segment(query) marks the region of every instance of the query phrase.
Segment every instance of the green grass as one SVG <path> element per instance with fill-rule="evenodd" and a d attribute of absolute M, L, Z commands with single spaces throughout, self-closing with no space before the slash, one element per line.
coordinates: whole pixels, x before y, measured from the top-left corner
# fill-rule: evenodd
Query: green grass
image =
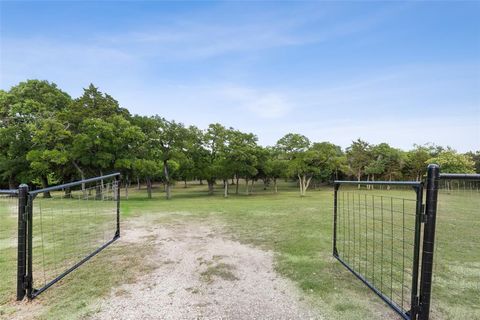
<path fill-rule="evenodd" d="M 148 221 L 160 224 L 172 221 L 189 221 L 193 220 L 222 225 L 227 236 L 244 243 L 275 251 L 276 270 L 297 284 L 313 302 L 319 306 L 327 318 L 342 319 L 380 319 L 393 317 L 394 313 L 374 294 L 332 257 L 333 191 L 328 187 L 309 191 L 306 197 L 300 198 L 297 190 L 293 184 L 282 183 L 278 195 L 257 186 L 254 195 L 232 195 L 225 200 L 220 189 L 212 196 L 207 196 L 207 186 L 192 185 L 185 189 L 181 183 L 173 192 L 173 200 L 166 201 L 160 187 L 154 190 L 154 199 L 147 199 L 145 190 L 130 190 L 130 198 L 121 202 L 122 223 L 128 224 L 131 219 L 142 216 L 148 217 Z M 478 247 L 478 223 L 479 193 L 475 197 L 458 194 L 442 195 L 441 199 L 437 232 L 439 243 L 436 254 L 434 297 L 435 314 L 441 319 L 460 319 L 480 317 L 478 305 L 480 270 L 480 251 Z M 117 243 L 39 297 L 35 303 L 43 306 L 37 313 L 39 318 L 62 318 L 81 317 L 95 311 L 94 304 L 98 298 L 104 296 L 124 282 L 133 282 L 140 273 L 148 271 L 150 267 L 142 264 L 142 259 L 153 250 L 153 245 L 148 242 L 143 246 L 127 246 Z M 228 268 L 212 265 L 206 276 L 220 276 L 228 274 Z M 389 196 L 412 196 L 406 191 L 376 191 L 368 191 Z M 7 278 L 3 272 L 0 276 L 0 297 L 7 295 L 2 282 Z M 4 314 L 15 312 L 23 306 L 9 305 L 3 310 Z M 73 247 L 73 242 L 64 241 L 62 245 Z M 75 215 L 66 215 L 72 217 L 71 224 L 76 226 Z M 0 261 L 0 270 L 6 266 Z"/>

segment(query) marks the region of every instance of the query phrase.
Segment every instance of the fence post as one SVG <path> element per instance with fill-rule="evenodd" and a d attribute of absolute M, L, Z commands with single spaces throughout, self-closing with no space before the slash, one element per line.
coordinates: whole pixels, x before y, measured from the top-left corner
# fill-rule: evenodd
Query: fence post
<path fill-rule="evenodd" d="M 337 245 L 337 211 L 338 195 L 338 191 L 340 184 L 336 183 L 334 183 L 334 219 L 333 238 L 333 254 L 336 258 L 338 256 Z"/>
<path fill-rule="evenodd" d="M 32 265 L 33 254 L 33 202 L 36 196 L 37 195 L 28 194 L 27 201 L 26 213 L 27 221 L 27 251 L 26 255 L 27 259 L 27 273 L 25 283 L 25 288 L 28 299 L 33 297 L 33 263 Z"/>
<path fill-rule="evenodd" d="M 26 215 L 28 192 L 28 185 L 23 184 L 19 186 L 18 195 L 18 224 L 17 237 L 18 241 L 17 250 L 17 297 L 16 297 L 18 301 L 22 300 L 25 296 L 26 263 L 27 237 L 26 233 L 27 231 L 27 219 Z"/>
<path fill-rule="evenodd" d="M 120 184 L 119 186 L 120 180 L 120 176 L 117 176 L 115 179 L 115 183 L 116 187 L 114 192 L 116 193 L 116 217 L 117 229 L 115 234 L 115 238 L 121 237 L 120 236 Z"/>
<path fill-rule="evenodd" d="M 420 307 L 419 320 L 428 320 L 429 318 L 431 293 L 433 262 L 435 234 L 438 193 L 438 187 L 440 172 L 439 166 L 435 164 L 430 164 L 427 169 L 426 192 L 426 221 L 424 229 L 421 275 L 420 290 Z"/>

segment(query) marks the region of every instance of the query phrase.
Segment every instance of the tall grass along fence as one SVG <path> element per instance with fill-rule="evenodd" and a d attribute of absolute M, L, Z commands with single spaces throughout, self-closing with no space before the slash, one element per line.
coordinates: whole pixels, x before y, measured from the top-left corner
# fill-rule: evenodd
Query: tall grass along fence
<path fill-rule="evenodd" d="M 388 305 L 404 319 L 429 319 L 431 312 L 437 318 L 455 318 L 462 319 L 479 317 L 475 307 L 475 301 L 480 294 L 480 271 L 477 235 L 480 230 L 478 215 L 480 206 L 480 174 L 441 174 L 438 165 L 428 165 L 426 181 L 402 181 L 398 182 L 382 181 L 375 182 L 335 181 L 334 188 L 334 213 L 333 254 L 344 266 L 373 291 Z M 437 226 L 440 231 L 439 236 L 435 235 Z"/>
<path fill-rule="evenodd" d="M 119 238 L 120 234 L 119 205 L 119 174 L 118 173 L 37 190 L 29 190 L 28 185 L 21 185 L 18 190 L 0 190 L 0 305 L 14 299 L 21 300 L 25 297 L 34 298 L 64 277 Z"/>

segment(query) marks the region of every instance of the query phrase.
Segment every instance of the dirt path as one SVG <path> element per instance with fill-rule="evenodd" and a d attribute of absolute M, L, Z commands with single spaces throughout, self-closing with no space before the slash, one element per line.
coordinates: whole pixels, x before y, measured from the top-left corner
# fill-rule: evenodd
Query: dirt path
<path fill-rule="evenodd" d="M 121 241 L 135 242 L 148 240 L 156 242 L 158 248 L 154 260 L 158 267 L 151 273 L 141 278 L 134 284 L 128 284 L 114 290 L 109 298 L 102 301 L 99 307 L 99 312 L 93 315 L 92 319 L 320 319 L 319 315 L 309 307 L 294 284 L 276 274 L 273 267 L 273 254 L 259 249 L 226 239 L 220 236 L 221 232 L 215 231 L 212 226 L 179 222 L 148 231 L 137 227 L 125 231 Z"/>

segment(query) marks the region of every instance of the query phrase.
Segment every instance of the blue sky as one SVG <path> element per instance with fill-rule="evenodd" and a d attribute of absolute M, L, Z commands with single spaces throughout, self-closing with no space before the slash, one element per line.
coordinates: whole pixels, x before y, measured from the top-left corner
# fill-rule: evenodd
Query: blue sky
<path fill-rule="evenodd" d="M 330 141 L 345 147 L 353 140 L 360 137 L 374 143 L 387 142 L 407 150 L 415 143 L 433 143 L 452 146 L 461 152 L 480 148 L 480 2 L 179 2 L 137 2 L 89 1 L 25 2 L 0 2 L 0 88 L 6 90 L 21 81 L 34 78 L 50 80 L 76 98 L 90 82 L 113 96 L 133 113 L 148 115 L 156 114 L 204 128 L 210 123 L 217 122 L 257 134 L 261 144 L 270 145 L 288 132 L 300 132 L 315 141 Z"/>

